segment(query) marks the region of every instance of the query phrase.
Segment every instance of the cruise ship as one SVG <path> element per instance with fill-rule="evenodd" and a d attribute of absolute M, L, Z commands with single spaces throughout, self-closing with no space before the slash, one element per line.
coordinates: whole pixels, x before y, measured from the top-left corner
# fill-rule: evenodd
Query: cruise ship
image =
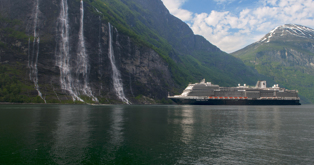
<path fill-rule="evenodd" d="M 256 86 L 247 86 L 245 83 L 242 87 L 239 83 L 237 87 L 220 87 L 219 85 L 215 85 L 210 82 L 205 82 L 204 78 L 200 83 L 190 84 L 187 86 L 181 95 L 168 96 L 168 98 L 172 100 L 178 104 L 201 105 L 301 105 L 297 90 L 289 90 L 281 87 L 277 84 L 271 87 L 267 87 L 266 81 L 257 81 Z"/>

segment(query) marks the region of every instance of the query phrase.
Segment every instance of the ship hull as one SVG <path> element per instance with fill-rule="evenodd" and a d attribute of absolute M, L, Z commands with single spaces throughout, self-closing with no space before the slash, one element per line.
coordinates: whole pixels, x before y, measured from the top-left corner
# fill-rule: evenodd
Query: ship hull
<path fill-rule="evenodd" d="M 178 104 L 189 105 L 301 105 L 299 101 L 300 100 L 232 100 L 214 99 L 191 99 L 173 98 L 169 98 Z"/>

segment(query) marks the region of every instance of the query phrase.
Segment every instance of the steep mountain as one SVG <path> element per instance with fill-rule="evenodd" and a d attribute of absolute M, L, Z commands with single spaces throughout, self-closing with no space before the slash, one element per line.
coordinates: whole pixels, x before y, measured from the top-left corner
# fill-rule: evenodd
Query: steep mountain
<path fill-rule="evenodd" d="M 257 74 L 257 72 L 248 68 L 239 60 L 222 51 L 218 48 L 210 43 L 201 36 L 195 35 L 193 33 L 189 26 L 177 18 L 171 15 L 160 0 L 151 0 L 147 1 L 143 0 L 129 0 L 113 1 L 107 0 L 106 2 L 112 6 L 119 6 L 119 7 L 111 9 L 120 16 L 122 20 L 126 20 L 128 27 L 138 34 L 139 34 L 142 39 L 152 45 L 158 53 L 167 58 L 170 57 L 170 62 L 168 58 L 167 60 L 172 71 L 175 82 L 181 86 L 185 86 L 190 82 L 198 81 L 203 78 L 222 85 L 231 86 L 240 82 L 241 83 L 255 84 L 256 79 L 261 76 Z"/>
<path fill-rule="evenodd" d="M 159 100 L 164 100 L 169 93 L 178 93 L 190 82 L 194 82 L 204 78 L 217 84 L 229 86 L 241 83 L 253 84 L 261 77 L 255 70 L 248 67 L 240 60 L 223 52 L 200 36 L 194 35 L 190 28 L 183 22 L 171 15 L 160 0 L 52 0 L 48 1 L 42 0 L 0 0 L 0 7 L 0 87 L 0 101 L 13 102 L 53 102 L 57 103 L 86 102 L 115 103 L 153 103 Z"/>
<path fill-rule="evenodd" d="M 287 24 L 275 28 L 261 39 L 257 42 L 231 54 L 241 59 L 247 65 L 256 69 L 260 73 L 268 76 L 278 83 L 290 89 L 298 89 L 300 94 L 305 97 L 311 102 L 314 102 L 314 88 L 313 84 L 314 80 L 314 29 L 299 25 L 291 24 Z M 302 101 L 306 101 L 304 97 Z"/>

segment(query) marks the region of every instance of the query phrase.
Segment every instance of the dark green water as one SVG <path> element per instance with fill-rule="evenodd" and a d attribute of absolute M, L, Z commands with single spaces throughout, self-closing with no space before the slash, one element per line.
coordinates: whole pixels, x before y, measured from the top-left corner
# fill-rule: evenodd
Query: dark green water
<path fill-rule="evenodd" d="M 290 106 L 99 106 L 65 105 L 0 105 L 0 164 L 129 164 L 268 164 L 314 164 L 314 105 Z"/>

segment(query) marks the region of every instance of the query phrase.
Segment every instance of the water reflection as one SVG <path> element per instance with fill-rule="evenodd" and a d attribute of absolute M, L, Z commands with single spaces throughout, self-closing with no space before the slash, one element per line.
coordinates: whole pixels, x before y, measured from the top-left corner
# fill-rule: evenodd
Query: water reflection
<path fill-rule="evenodd" d="M 90 128 L 89 123 L 89 115 L 91 111 L 87 109 L 87 106 L 80 106 L 82 107 L 74 106 L 67 106 L 59 110 L 59 117 L 57 123 L 57 128 L 53 135 L 55 140 L 54 139 L 54 144 L 51 149 L 51 155 L 55 163 L 60 164 L 77 164 L 82 163 L 83 160 L 87 159 L 88 153 L 87 155 L 86 150 L 87 146 L 88 148 L 90 135 L 89 132 L 93 128 Z M 81 110 L 77 110 L 78 107 Z"/>
<path fill-rule="evenodd" d="M 253 156 L 253 153 L 246 153 L 247 150 L 255 150 L 255 152 L 265 155 L 265 150 L 270 150 L 275 148 L 279 149 L 280 147 L 277 143 L 280 137 L 281 122 L 280 111 L 279 107 L 261 107 L 239 106 L 230 106 L 224 107 L 216 106 L 183 106 L 168 110 L 168 121 L 170 124 L 179 125 L 182 130 L 180 134 L 176 133 L 177 137 L 185 144 L 179 145 L 183 148 L 179 151 L 181 155 L 178 159 L 177 163 L 182 164 L 201 164 L 210 162 L 214 163 L 229 163 L 228 159 L 234 160 L 233 163 L 241 163 L 241 160 L 237 158 L 245 153 L 249 156 Z M 190 158 L 191 154 L 194 159 Z M 270 152 L 268 156 L 272 156 Z M 197 156 L 193 154 L 198 153 Z"/>
<path fill-rule="evenodd" d="M 124 140 L 124 134 L 123 129 L 124 131 L 124 119 L 123 114 L 124 116 L 124 111 L 123 106 L 115 106 L 111 107 L 106 107 L 111 110 L 105 114 L 110 116 L 109 121 L 107 121 L 110 125 L 108 129 L 103 130 L 101 131 L 106 131 L 107 133 L 108 138 L 104 137 L 102 137 L 106 139 L 109 141 L 104 141 L 104 145 L 102 146 L 101 157 L 101 164 L 108 164 L 109 162 L 114 163 L 118 156 L 117 152 L 121 146 Z"/>
<path fill-rule="evenodd" d="M 39 106 L 29 106 L 25 109 L 0 109 L 0 164 L 314 164 L 312 159 L 314 141 L 313 137 L 314 119 L 313 106 L 302 106 L 297 111 L 295 107 L 285 106 L 81 106 L 71 105 Z"/>
<path fill-rule="evenodd" d="M 248 107 L 238 107 L 237 112 L 238 110 L 238 128 L 243 131 L 248 131 L 249 127 L 248 126 Z"/>
<path fill-rule="evenodd" d="M 181 115 L 182 119 L 180 125 L 182 129 L 182 132 L 181 141 L 185 143 L 186 144 L 190 144 L 188 143 L 192 140 L 194 133 L 194 125 L 193 127 L 194 121 L 194 112 L 192 107 L 190 106 L 184 106 L 182 109 L 182 113 Z"/>
<path fill-rule="evenodd" d="M 112 118 L 111 131 L 110 129 L 111 135 L 111 144 L 117 148 L 120 146 L 123 141 L 123 122 L 124 124 L 123 115 L 123 111 L 122 107 L 114 107 L 112 111 L 111 118 Z"/>
<path fill-rule="evenodd" d="M 277 107 L 275 107 L 273 111 L 273 134 L 275 135 L 274 137 L 274 141 L 276 142 L 277 146 L 278 144 L 277 142 L 279 141 L 278 137 L 279 138 L 281 126 L 281 122 L 280 109 Z"/>

